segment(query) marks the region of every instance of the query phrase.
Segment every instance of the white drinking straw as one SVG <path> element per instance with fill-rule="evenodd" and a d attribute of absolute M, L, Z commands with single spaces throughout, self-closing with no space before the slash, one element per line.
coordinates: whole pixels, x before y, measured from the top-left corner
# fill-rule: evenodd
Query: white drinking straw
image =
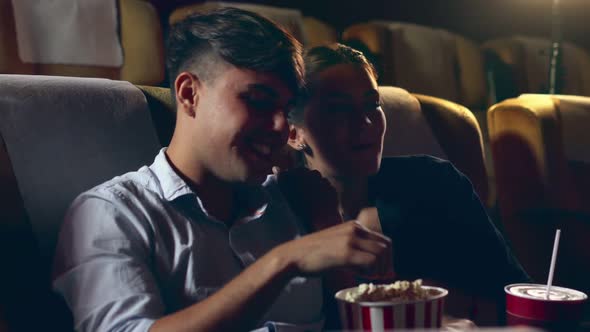
<path fill-rule="evenodd" d="M 553 249 L 550 267 L 547 284 L 546 293 L 546 299 L 549 299 L 550 291 L 552 285 L 555 267 L 556 259 L 559 243 L 561 230 L 557 229 L 556 231 Z"/>

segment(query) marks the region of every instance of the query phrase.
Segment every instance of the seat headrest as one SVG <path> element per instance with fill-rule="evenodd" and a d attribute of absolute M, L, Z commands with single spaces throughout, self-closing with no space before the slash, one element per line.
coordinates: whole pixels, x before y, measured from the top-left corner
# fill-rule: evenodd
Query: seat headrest
<path fill-rule="evenodd" d="M 553 101 L 555 105 L 555 111 L 559 120 L 560 130 L 564 156 L 568 161 L 578 161 L 590 164 L 590 137 L 587 133 L 590 126 L 590 97 L 565 95 L 522 94 L 519 99 L 525 100 L 533 98 L 538 99 L 549 99 Z"/>
<path fill-rule="evenodd" d="M 421 106 L 417 98 L 404 89 L 386 86 L 379 88 L 387 123 L 384 144 L 383 156 L 398 156 L 405 155 L 426 154 L 438 157 L 444 159 L 448 159 L 433 133 L 422 111 Z"/>
<path fill-rule="evenodd" d="M 0 134 L 5 142 L 25 208 L 44 256 L 52 256 L 56 237 L 66 209 L 78 194 L 117 175 L 133 170 L 152 161 L 160 147 L 152 122 L 145 98 L 139 89 L 127 82 L 99 79 L 14 75 L 0 75 Z"/>

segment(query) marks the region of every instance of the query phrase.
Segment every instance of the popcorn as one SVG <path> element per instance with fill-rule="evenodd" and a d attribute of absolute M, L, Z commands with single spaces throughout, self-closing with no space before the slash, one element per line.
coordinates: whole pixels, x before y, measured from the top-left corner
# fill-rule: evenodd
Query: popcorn
<path fill-rule="evenodd" d="M 397 281 L 394 283 L 388 285 L 360 284 L 356 290 L 351 291 L 346 294 L 345 300 L 351 302 L 365 302 L 396 301 L 405 301 L 422 300 L 439 294 L 436 290 L 423 288 L 422 287 L 422 279 L 418 279 L 412 282 L 408 281 Z"/>

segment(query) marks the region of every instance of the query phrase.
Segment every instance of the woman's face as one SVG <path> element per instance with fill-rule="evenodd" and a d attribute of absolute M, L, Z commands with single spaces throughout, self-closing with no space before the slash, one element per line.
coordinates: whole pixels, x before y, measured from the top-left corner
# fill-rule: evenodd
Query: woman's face
<path fill-rule="evenodd" d="M 312 82 L 312 93 L 304 110 L 304 119 L 303 124 L 298 130 L 299 139 L 309 146 L 311 153 L 306 154 L 307 162 L 310 167 L 318 170 L 325 176 L 366 176 L 374 174 L 379 170 L 382 153 L 383 140 L 385 131 L 385 117 L 382 109 L 376 81 L 369 71 L 360 65 L 352 64 L 339 64 L 330 67 L 319 73 Z"/>

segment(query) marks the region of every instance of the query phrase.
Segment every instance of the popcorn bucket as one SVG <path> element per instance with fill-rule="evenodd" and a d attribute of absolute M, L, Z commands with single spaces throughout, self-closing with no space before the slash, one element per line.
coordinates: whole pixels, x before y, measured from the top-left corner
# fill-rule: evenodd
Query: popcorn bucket
<path fill-rule="evenodd" d="M 350 302 L 346 300 L 347 293 L 356 290 L 357 287 L 349 288 L 341 290 L 335 294 L 338 306 L 342 328 L 349 331 L 387 331 L 400 329 L 421 328 L 441 328 L 442 314 L 444 310 L 444 300 L 448 293 L 446 289 L 428 286 L 422 286 L 423 289 L 435 291 L 437 294 L 425 299 L 408 301 L 399 300 L 375 302 Z"/>

